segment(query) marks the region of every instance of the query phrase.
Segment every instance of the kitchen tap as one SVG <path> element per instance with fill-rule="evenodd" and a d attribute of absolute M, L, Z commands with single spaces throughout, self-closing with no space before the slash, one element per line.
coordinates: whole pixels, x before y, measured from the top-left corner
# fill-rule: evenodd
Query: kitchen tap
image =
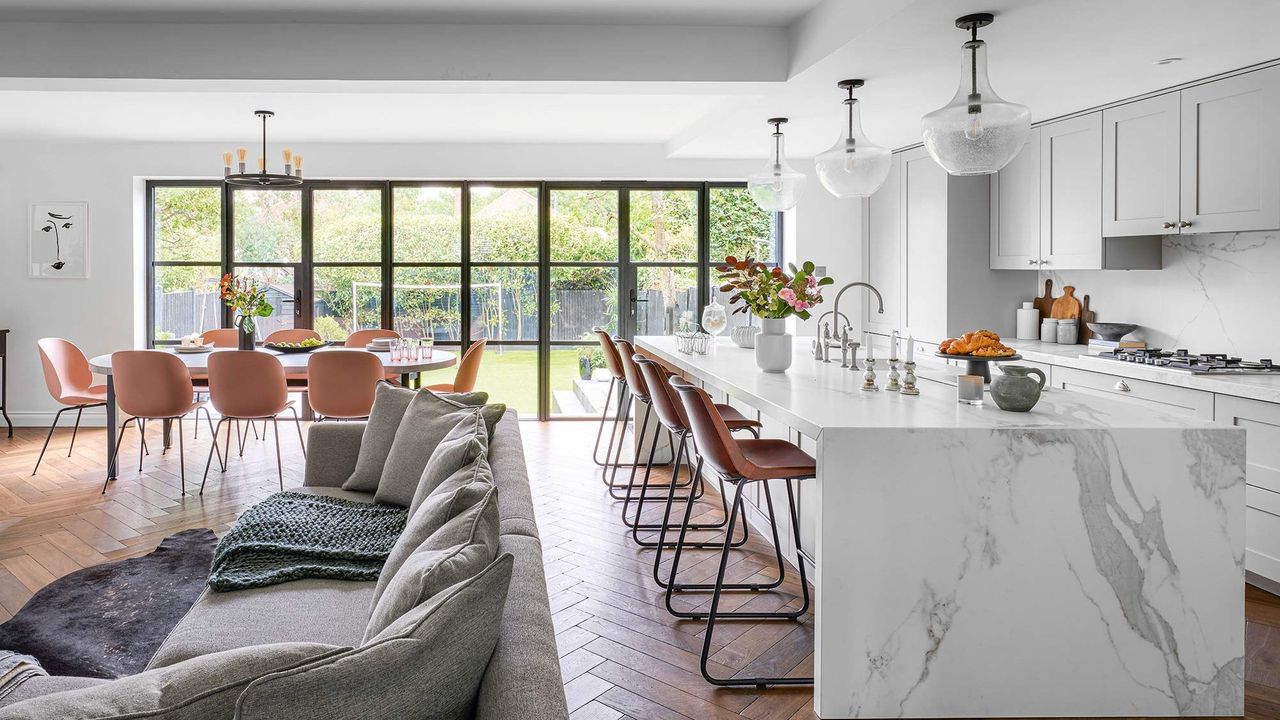
<path fill-rule="evenodd" d="M 838 320 L 839 317 L 845 317 L 847 327 L 852 325 L 848 321 L 848 317 L 839 311 L 839 306 L 840 300 L 843 294 L 849 289 L 856 286 L 860 286 L 865 287 L 873 293 L 877 299 L 878 303 L 878 314 L 883 314 L 884 310 L 883 299 L 880 292 L 874 286 L 869 283 L 859 281 L 849 283 L 840 288 L 836 295 L 832 312 Z"/>

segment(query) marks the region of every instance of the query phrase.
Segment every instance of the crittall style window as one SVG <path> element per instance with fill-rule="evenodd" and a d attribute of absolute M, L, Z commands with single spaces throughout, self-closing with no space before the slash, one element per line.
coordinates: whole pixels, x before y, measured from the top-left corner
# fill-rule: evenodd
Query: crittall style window
<path fill-rule="evenodd" d="M 225 271 L 253 277 L 267 286 L 274 313 L 260 324 L 261 334 L 292 327 L 313 327 L 324 339 L 341 342 L 356 329 L 385 327 L 459 351 L 480 337 L 488 340 L 479 383 L 493 398 L 517 408 L 523 418 L 582 417 L 600 413 L 607 383 L 592 326 L 627 336 L 669 333 L 696 322 L 715 285 L 714 265 L 730 254 L 777 262 L 781 246 L 779 217 L 757 209 L 740 183 L 623 183 L 335 181 L 274 190 L 231 188 L 215 181 L 154 181 L 148 184 L 148 330 L 152 345 L 174 344 L 182 336 L 228 325 L 231 319 L 218 300 L 215 283 Z M 448 382 L 453 369 L 432 373 L 427 382 Z"/>

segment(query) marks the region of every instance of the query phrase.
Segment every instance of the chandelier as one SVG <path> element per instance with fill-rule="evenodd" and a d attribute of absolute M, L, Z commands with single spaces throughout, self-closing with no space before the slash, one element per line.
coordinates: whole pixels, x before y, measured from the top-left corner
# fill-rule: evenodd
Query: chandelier
<path fill-rule="evenodd" d="M 267 152 L 266 129 L 267 119 L 275 115 L 271 110 L 258 110 L 253 113 L 262 119 L 262 152 L 257 161 L 257 172 L 253 173 L 246 172 L 246 148 L 242 147 L 236 149 L 235 156 L 238 164 L 234 173 L 232 163 L 233 153 L 223 152 L 224 182 L 230 185 L 248 187 L 281 187 L 301 185 L 303 181 L 301 169 L 303 159 L 301 155 L 295 155 L 287 148 L 282 151 L 284 174 L 268 173 L 266 164 Z"/>

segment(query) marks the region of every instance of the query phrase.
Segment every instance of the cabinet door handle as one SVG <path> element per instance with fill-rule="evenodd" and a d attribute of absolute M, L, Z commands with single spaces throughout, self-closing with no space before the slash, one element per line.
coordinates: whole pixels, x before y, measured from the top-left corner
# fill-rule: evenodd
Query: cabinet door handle
<path fill-rule="evenodd" d="M 1029 261 L 1028 259 L 1028 264 L 1033 266 L 1038 265 L 1040 261 L 1034 259 L 1030 259 Z"/>
<path fill-rule="evenodd" d="M 1179 227 L 1184 228 L 1190 227 L 1192 226 L 1192 222 L 1183 220 L 1179 223 Z"/>
<path fill-rule="evenodd" d="M 1165 229 L 1171 229 L 1177 227 L 1174 222 L 1163 222 L 1161 226 Z"/>
<path fill-rule="evenodd" d="M 1114 390 L 1120 392 L 1130 392 L 1130 388 L 1124 380 L 1120 380 L 1115 383 Z"/>
<path fill-rule="evenodd" d="M 1039 263 L 1039 265 L 1045 265 L 1049 264 L 1049 261 L 1047 260 L 1040 260 Z"/>

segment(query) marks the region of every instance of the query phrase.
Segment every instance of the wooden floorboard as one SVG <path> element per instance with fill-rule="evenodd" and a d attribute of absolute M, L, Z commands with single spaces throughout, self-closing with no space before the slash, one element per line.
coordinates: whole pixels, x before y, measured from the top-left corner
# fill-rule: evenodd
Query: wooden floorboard
<path fill-rule="evenodd" d="M 664 595 L 651 578 L 654 550 L 638 548 L 620 522 L 621 503 L 611 500 L 589 455 L 596 425 L 580 422 L 522 423 L 566 694 L 574 720 L 678 720 L 711 718 L 812 719 L 812 693 L 808 688 L 727 689 L 711 686 L 701 678 L 698 662 L 703 643 L 704 623 L 674 620 L 664 608 Z M 0 621 L 7 620 L 42 586 L 79 568 L 150 552 L 165 537 L 185 529 L 209 527 L 221 534 L 249 506 L 278 490 L 273 441 L 247 440 L 243 458 L 233 449 L 227 473 L 212 472 L 203 497 L 196 494 L 209 450 L 207 430 L 186 442 L 186 496 L 181 493 L 177 448 L 162 453 L 158 426 L 147 431 L 150 450 L 139 473 L 137 433 L 129 431 L 122 450 L 120 479 L 101 495 L 105 431 L 85 428 L 68 458 L 69 431 L 56 432 L 38 476 L 30 476 L 45 433 L 37 429 L 19 429 L 13 440 L 0 439 Z M 812 674 L 812 616 L 796 623 L 736 621 L 719 625 L 712 643 L 712 671 L 726 675 Z M 1280 718 L 1280 599 L 1250 586 L 1247 590 L 1246 718 Z M 786 583 L 776 592 L 726 594 L 722 607 L 767 610 L 799 605 L 799 587 L 790 571 Z M 733 554 L 728 578 L 774 578 L 768 545 L 755 537 Z M 718 553 L 692 550 L 680 566 L 687 581 L 705 581 L 715 576 Z M 296 438 L 286 426 L 282 441 L 286 487 L 301 485 L 304 464 Z M 705 522 L 720 517 L 719 499 L 709 493 L 695 511 Z M 680 609 L 706 608 L 709 593 L 676 596 Z M 645 503 L 648 521 L 662 512 L 661 503 Z M 670 569 L 670 552 L 665 552 L 663 567 Z"/>

